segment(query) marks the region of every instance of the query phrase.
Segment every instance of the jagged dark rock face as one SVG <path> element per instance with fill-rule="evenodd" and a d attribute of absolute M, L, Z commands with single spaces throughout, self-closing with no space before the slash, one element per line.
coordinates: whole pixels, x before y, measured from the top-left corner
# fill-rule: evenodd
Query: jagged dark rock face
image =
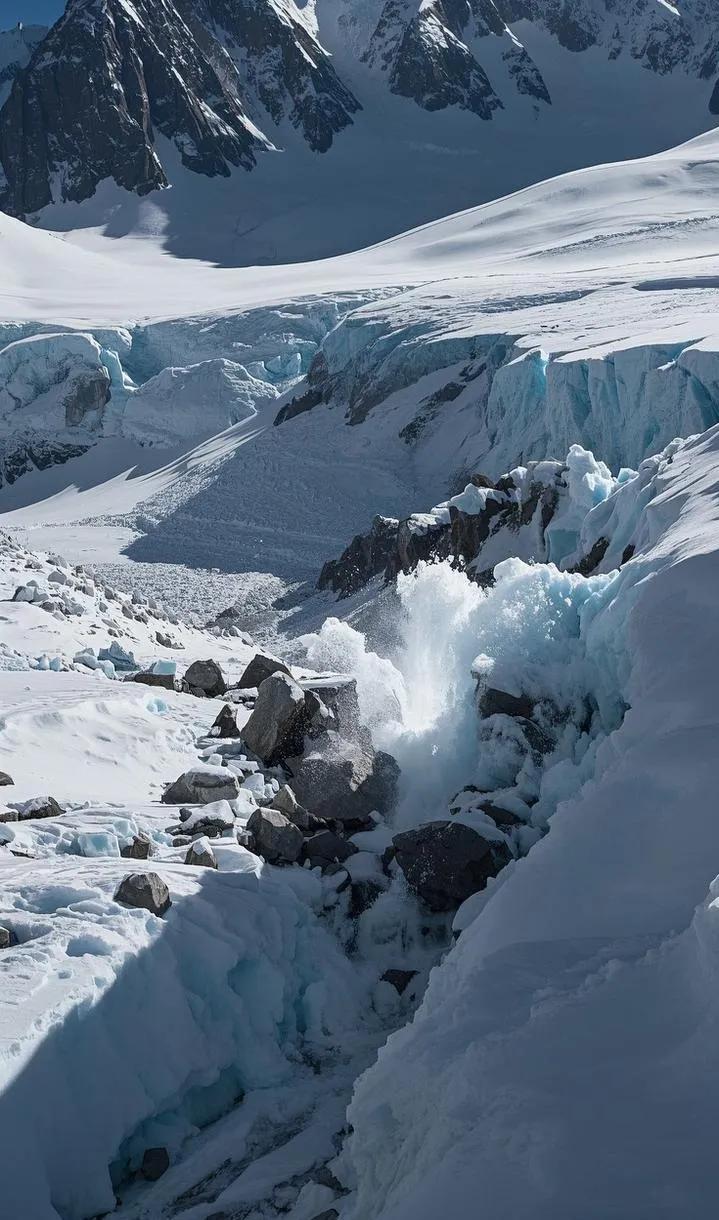
<path fill-rule="evenodd" d="M 314 151 L 325 152 L 332 144 L 334 136 L 352 121 L 351 116 L 360 108 L 359 103 L 339 79 L 328 56 L 300 19 L 292 20 L 292 6 L 277 7 L 269 0 L 204 0 L 207 22 L 216 31 L 224 32 L 226 49 L 240 70 L 245 84 L 277 124 L 286 118 L 299 130 Z"/>
<path fill-rule="evenodd" d="M 499 38 L 506 44 L 502 56 L 511 89 L 549 103 L 551 99 L 538 69 L 522 46 L 509 35 L 493 0 L 437 0 L 421 7 L 409 6 L 401 0 L 387 0 L 365 56 L 366 62 L 388 72 L 390 91 L 409 98 L 429 111 L 454 105 L 471 111 L 486 121 L 505 105 L 477 57 L 476 46 L 490 38 Z"/>
<path fill-rule="evenodd" d="M 236 5 L 227 0 L 136 0 L 131 8 L 118 0 L 71 0 L 66 13 L 37 48 L 26 69 L 18 74 L 0 117 L 0 160 L 7 184 L 0 191 L 0 207 L 22 217 L 60 200 L 80 201 L 91 196 L 106 177 L 141 195 L 169 184 L 156 144 L 157 132 L 173 141 L 185 166 L 207 176 L 228 175 L 232 166 L 252 169 L 258 152 L 270 146 L 248 112 L 263 107 L 276 123 L 288 118 L 317 152 L 328 149 L 335 133 L 347 125 L 359 105 L 339 80 L 326 54 L 300 20 L 284 19 L 271 0 Z"/>
<path fill-rule="evenodd" d="M 259 141 L 250 128 L 235 88 L 229 59 L 225 54 L 222 77 L 201 45 L 201 30 L 183 20 L 179 7 L 168 0 L 137 0 L 131 10 L 119 0 L 72 0 L 66 12 L 34 54 L 26 70 L 16 78 L 9 98 L 0 115 L 0 157 L 8 184 L 0 202 L 6 210 L 21 215 L 37 211 L 55 199 L 79 201 L 92 195 L 100 181 L 108 177 L 141 195 L 168 182 L 154 144 L 155 129 L 174 141 L 186 165 L 208 175 L 229 173 L 229 165 L 252 166 Z"/>
<path fill-rule="evenodd" d="M 402 572 L 412 572 L 421 562 L 450 560 L 476 583 L 485 586 L 493 584 L 493 567 L 482 563 L 482 550 L 491 538 L 496 562 L 497 544 L 504 535 L 506 558 L 516 553 L 518 532 L 523 529 L 532 530 L 535 558 L 544 562 L 548 555 L 546 533 L 555 515 L 562 491 L 566 490 L 565 469 L 557 462 L 553 482 L 534 482 L 531 476 L 537 462 L 528 463 L 529 477 L 523 491 L 516 487 L 511 477 L 505 476 L 495 484 L 482 475 L 473 476 L 472 485 L 491 491 L 481 511 L 467 512 L 450 503 L 447 515 L 450 519 L 430 524 L 426 517 L 413 517 L 400 521 L 376 516 L 369 534 L 356 536 L 340 557 L 325 564 L 318 580 L 318 589 L 334 591 L 340 599 L 351 595 L 380 575 L 388 584 Z"/>
<path fill-rule="evenodd" d="M 441 7 L 438 3 L 432 10 L 422 10 L 407 24 L 390 76 L 390 87 L 392 92 L 412 99 L 427 110 L 439 110 L 451 105 L 457 105 L 469 110 L 486 120 L 491 118 L 493 111 L 503 106 L 485 72 L 462 41 L 455 36 L 441 18 Z"/>

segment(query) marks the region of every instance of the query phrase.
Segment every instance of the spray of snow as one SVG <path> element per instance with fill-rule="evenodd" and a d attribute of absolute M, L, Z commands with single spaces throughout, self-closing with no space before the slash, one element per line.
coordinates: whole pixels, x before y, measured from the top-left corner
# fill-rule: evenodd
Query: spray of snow
<path fill-rule="evenodd" d="M 355 674 L 361 708 L 377 745 L 394 753 L 402 769 L 402 792 L 396 819 L 398 826 L 446 815 L 447 800 L 470 781 L 490 790 L 518 782 L 518 765 L 511 769 L 516 750 L 480 733 L 476 702 L 477 680 L 487 680 L 517 694 L 521 689 L 538 702 L 544 700 L 582 719 L 586 698 L 597 711 L 599 728 L 615 728 L 624 709 L 615 665 L 611 667 L 588 647 L 588 629 L 616 579 L 615 573 L 589 578 L 560 571 L 554 564 L 529 564 L 511 559 L 495 567 L 495 587 L 484 591 L 448 563 L 426 564 L 398 579 L 398 644 L 389 660 L 372 651 L 364 634 L 338 619 L 329 619 L 317 635 L 302 637 L 309 663 Z M 565 734 L 559 761 L 571 772 L 584 755 L 590 738 L 577 732 Z M 542 781 L 527 768 L 521 778 L 524 793 L 540 799 Z M 567 779 L 557 788 L 547 786 L 548 800 L 540 804 L 541 822 L 552 813 L 557 793 L 565 790 Z"/>

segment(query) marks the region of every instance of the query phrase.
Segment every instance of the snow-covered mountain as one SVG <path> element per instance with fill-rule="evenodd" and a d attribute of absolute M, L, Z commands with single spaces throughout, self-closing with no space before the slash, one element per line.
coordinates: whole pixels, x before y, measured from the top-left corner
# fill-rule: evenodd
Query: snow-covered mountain
<path fill-rule="evenodd" d="M 35 48 L 0 111 L 1 207 L 15 216 L 39 218 L 43 226 L 75 229 L 103 225 L 113 235 L 129 232 L 162 234 L 168 249 L 227 261 L 274 262 L 331 254 L 348 247 L 348 229 L 359 246 L 574 166 L 657 151 L 712 126 L 719 72 L 719 18 L 707 0 L 688 0 L 679 9 L 661 0 L 637 0 L 620 8 L 606 0 L 557 4 L 550 0 L 443 0 L 420 4 L 397 0 L 381 5 L 338 0 L 297 7 L 293 0 L 256 0 L 239 6 L 223 0 L 136 0 L 70 0 L 66 12 Z"/>

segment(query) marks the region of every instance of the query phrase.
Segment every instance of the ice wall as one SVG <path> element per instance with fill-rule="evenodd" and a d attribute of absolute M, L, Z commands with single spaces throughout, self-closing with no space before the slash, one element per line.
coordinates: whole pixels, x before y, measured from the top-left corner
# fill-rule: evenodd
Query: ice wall
<path fill-rule="evenodd" d="M 574 339 L 570 351 L 547 350 L 521 333 L 522 310 L 504 312 L 496 329 L 482 314 L 481 302 L 458 303 L 449 293 L 446 314 L 440 293 L 435 302 L 405 298 L 365 307 L 348 316 L 326 338 L 305 382 L 287 393 L 280 406 L 289 415 L 294 404 L 323 402 L 346 414 L 348 424 L 370 426 L 380 413 L 411 446 L 412 458 L 422 472 L 445 468 L 448 479 L 480 469 L 495 477 L 520 462 L 555 456 L 578 442 L 614 468 L 638 465 L 647 455 L 659 451 L 674 438 L 703 431 L 719 420 L 719 352 L 714 341 L 673 338 L 630 342 L 619 337 L 616 342 L 582 350 Z M 541 315 L 543 325 L 553 330 L 548 306 Z"/>

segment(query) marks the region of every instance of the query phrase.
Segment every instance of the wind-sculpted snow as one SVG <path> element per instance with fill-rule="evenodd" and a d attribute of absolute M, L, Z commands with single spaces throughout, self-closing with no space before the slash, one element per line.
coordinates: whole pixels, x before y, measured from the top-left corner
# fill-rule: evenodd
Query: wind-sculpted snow
<path fill-rule="evenodd" d="M 718 429 L 714 428 L 644 466 L 587 517 L 588 537 L 606 529 L 612 549 L 632 539 L 635 555 L 617 574 L 571 580 L 549 568 L 499 570 L 489 639 L 477 631 L 477 615 L 466 618 L 465 631 L 507 682 L 497 644 L 511 631 L 510 663 L 525 658 L 509 675 L 530 687 L 575 681 L 629 709 L 585 756 L 590 767 L 568 758 L 546 774 L 555 806 L 547 833 L 461 921 L 460 941 L 434 974 L 415 1022 L 393 1035 L 357 1088 L 349 1114 L 353 1128 L 346 1165 L 358 1188 L 347 1218 L 431 1220 L 442 1208 L 452 1215 L 485 1214 L 494 1220 L 582 1216 L 703 1215 L 705 1193 L 712 1190 L 711 1132 L 716 1113 L 716 887 L 712 884 L 719 856 L 711 741 L 718 667 L 711 608 L 719 590 L 716 538 Z M 565 606 L 555 624 L 575 642 L 553 671 L 551 634 L 531 635 L 530 624 L 545 624 L 544 597 L 553 590 Z M 570 627 L 578 591 L 584 603 L 577 629 Z M 514 607 L 503 628 L 502 604 Z"/>

